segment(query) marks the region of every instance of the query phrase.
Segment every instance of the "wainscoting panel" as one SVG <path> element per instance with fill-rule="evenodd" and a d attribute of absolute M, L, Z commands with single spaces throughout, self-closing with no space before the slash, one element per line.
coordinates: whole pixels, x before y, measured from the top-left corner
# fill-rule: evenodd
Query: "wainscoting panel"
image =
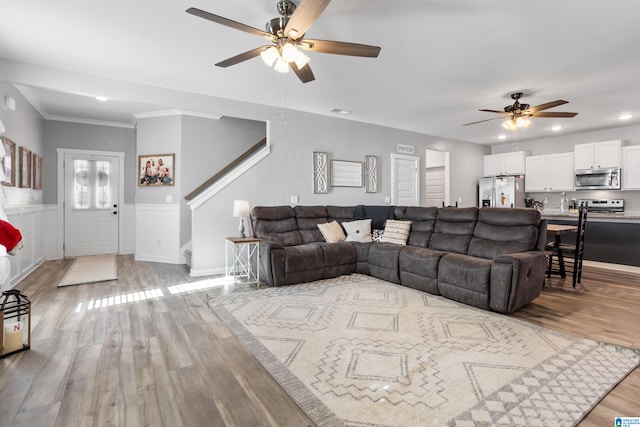
<path fill-rule="evenodd" d="M 177 204 L 136 204 L 135 211 L 135 260 L 145 261 L 160 262 L 179 264 L 180 260 L 179 227 L 180 223 L 180 206 Z"/>
<path fill-rule="evenodd" d="M 4 208 L 10 223 L 15 227 L 19 229 L 23 237 L 23 248 L 18 251 L 16 255 L 9 257 L 11 268 L 10 283 L 12 287 L 29 274 L 40 264 L 44 261 L 45 257 L 44 234 L 44 217 L 45 205 L 32 205 L 15 207 L 8 206 Z"/>

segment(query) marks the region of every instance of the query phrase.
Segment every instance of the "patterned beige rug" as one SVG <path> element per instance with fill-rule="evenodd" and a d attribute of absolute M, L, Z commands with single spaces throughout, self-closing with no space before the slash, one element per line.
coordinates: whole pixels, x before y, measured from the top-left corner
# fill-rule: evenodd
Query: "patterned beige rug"
<path fill-rule="evenodd" d="M 59 283 L 58 287 L 90 283 L 113 280 L 117 279 L 116 255 L 97 255 L 95 256 L 85 256 L 75 258 L 71 266 Z"/>
<path fill-rule="evenodd" d="M 578 422 L 616 385 L 640 363 L 640 351 L 573 337 L 497 314 L 477 309 L 435 296 L 361 275 L 353 275 L 314 283 L 232 294 L 209 301 L 210 306 L 310 417 L 320 426 L 406 426 L 410 425 L 435 426 L 570 426 Z"/>

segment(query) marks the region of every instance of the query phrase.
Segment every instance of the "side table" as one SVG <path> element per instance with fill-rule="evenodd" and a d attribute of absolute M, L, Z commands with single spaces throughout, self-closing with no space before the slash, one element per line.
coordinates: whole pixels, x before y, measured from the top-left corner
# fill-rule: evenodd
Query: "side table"
<path fill-rule="evenodd" d="M 227 277 L 234 276 L 234 285 L 237 279 L 244 278 L 243 283 L 251 284 L 255 283 L 258 289 L 260 284 L 259 273 L 260 268 L 259 251 L 259 247 L 260 239 L 245 237 L 227 237 L 225 251 L 225 272 Z M 256 267 L 253 267 L 254 262 Z"/>

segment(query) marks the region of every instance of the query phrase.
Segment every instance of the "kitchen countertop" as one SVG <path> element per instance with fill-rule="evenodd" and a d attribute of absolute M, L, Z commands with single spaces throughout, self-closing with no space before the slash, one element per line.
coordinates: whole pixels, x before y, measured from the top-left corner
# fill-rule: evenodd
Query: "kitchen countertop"
<path fill-rule="evenodd" d="M 608 222 L 640 222 L 640 211 L 630 211 L 629 210 L 619 213 L 597 212 L 589 212 L 587 218 L 590 220 Z M 565 218 L 570 219 L 577 219 L 578 215 L 577 210 L 574 212 L 563 213 L 558 209 L 545 209 L 541 211 L 543 217 L 556 220 Z"/>

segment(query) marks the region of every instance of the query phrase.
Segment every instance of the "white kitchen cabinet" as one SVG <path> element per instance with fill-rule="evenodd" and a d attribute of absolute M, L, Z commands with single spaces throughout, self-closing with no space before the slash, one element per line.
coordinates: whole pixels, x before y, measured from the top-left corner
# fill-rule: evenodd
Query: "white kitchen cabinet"
<path fill-rule="evenodd" d="M 546 155 L 542 155 L 538 156 L 532 156 L 526 157 L 525 176 L 525 192 L 536 192 L 547 191 L 547 175 L 548 163 Z"/>
<path fill-rule="evenodd" d="M 526 157 L 525 187 L 525 192 L 533 192 L 546 191 L 550 192 L 571 191 L 574 189 L 574 170 L 573 166 L 574 152 L 535 156 Z"/>
<path fill-rule="evenodd" d="M 517 175 L 525 173 L 525 159 L 526 153 L 523 151 L 516 151 L 518 152 L 513 152 L 489 155 L 484 156 L 484 177 L 504 175 Z"/>
<path fill-rule="evenodd" d="M 614 140 L 595 143 L 581 144 L 575 145 L 574 150 L 574 163 L 575 169 L 588 169 L 611 168 L 616 168 L 620 167 L 621 140 Z"/>
<path fill-rule="evenodd" d="M 622 172 L 622 190 L 640 190 L 640 145 L 633 146 L 622 147 L 622 155 L 623 161 Z"/>

